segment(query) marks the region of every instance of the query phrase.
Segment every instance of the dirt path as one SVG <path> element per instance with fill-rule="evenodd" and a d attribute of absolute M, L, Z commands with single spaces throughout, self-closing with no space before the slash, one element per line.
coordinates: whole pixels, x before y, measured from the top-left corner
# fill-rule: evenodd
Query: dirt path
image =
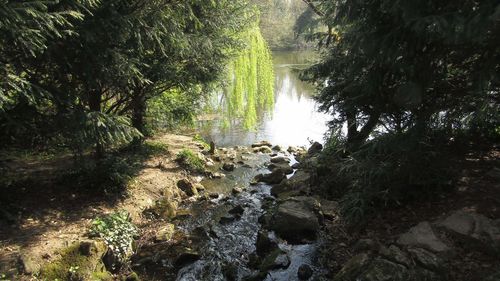
<path fill-rule="evenodd" d="M 36 272 L 42 264 L 47 263 L 58 258 L 58 251 L 77 241 L 85 240 L 87 231 L 93 219 L 98 216 L 120 210 L 126 210 L 130 213 L 134 223 L 140 225 L 144 222 L 141 215 L 143 210 L 153 205 L 158 198 L 167 196 L 175 200 L 181 200 L 181 196 L 176 186 L 177 180 L 186 176 L 186 172 L 175 163 L 175 156 L 182 148 L 188 148 L 194 151 L 199 151 L 199 145 L 190 137 L 170 134 L 154 137 L 152 141 L 161 143 L 168 146 L 168 154 L 154 156 L 144 161 L 141 169 L 131 183 L 125 195 L 106 197 L 77 190 L 70 186 L 59 186 L 55 184 L 48 184 L 51 176 L 71 166 L 72 157 L 57 160 L 24 163 L 12 161 L 11 169 L 14 173 L 20 171 L 25 175 L 32 173 L 37 181 L 27 181 L 14 192 L 10 190 L 2 190 L 3 198 L 11 199 L 3 204 L 5 220 L 0 220 L 0 274 L 16 274 L 18 270 L 23 270 L 27 274 Z M 38 175 L 44 175 L 43 182 L 39 179 Z"/>

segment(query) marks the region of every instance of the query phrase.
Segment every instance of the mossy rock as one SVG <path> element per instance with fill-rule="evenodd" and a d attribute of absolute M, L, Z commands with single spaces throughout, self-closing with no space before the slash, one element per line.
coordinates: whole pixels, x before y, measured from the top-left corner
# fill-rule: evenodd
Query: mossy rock
<path fill-rule="evenodd" d="M 107 247 L 104 242 L 86 241 L 76 243 L 63 250 L 60 258 L 43 267 L 40 272 L 41 280 L 113 280 L 112 275 L 106 271 L 105 267 L 102 261 L 102 257 L 107 252 Z"/>

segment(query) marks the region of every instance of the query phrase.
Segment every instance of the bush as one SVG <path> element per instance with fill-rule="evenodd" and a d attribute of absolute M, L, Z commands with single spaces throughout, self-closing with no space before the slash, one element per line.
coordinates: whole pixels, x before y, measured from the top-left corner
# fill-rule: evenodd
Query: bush
<path fill-rule="evenodd" d="M 185 168 L 193 172 L 203 172 L 205 167 L 204 166 L 204 161 L 196 154 L 192 151 L 188 149 L 182 149 L 177 155 L 177 162 Z"/>
<path fill-rule="evenodd" d="M 102 238 L 111 251 L 116 260 L 120 262 L 124 262 L 132 252 L 134 239 L 138 234 L 138 229 L 131 221 L 129 215 L 126 211 L 121 211 L 102 217 L 97 218 L 92 222 L 92 226 L 89 233 L 91 237 L 97 237 Z"/>
<path fill-rule="evenodd" d="M 330 187 L 334 187 L 333 194 L 340 198 L 341 210 L 347 220 L 352 223 L 358 223 L 365 219 L 368 214 L 373 213 L 373 209 L 392 204 L 401 204 L 405 201 L 412 200 L 432 195 L 450 186 L 452 175 L 449 163 L 450 157 L 446 157 L 446 142 L 437 134 L 422 141 L 408 133 L 409 134 L 387 134 L 378 137 L 368 142 L 358 150 L 348 155 L 339 149 L 343 145 L 336 142 L 331 142 L 323 157 L 322 162 L 328 162 L 334 176 L 330 173 L 326 175 Z"/>

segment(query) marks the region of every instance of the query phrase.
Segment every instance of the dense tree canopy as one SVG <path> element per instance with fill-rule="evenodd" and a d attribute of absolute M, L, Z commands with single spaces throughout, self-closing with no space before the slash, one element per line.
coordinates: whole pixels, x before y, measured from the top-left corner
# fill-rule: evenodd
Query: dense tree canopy
<path fill-rule="evenodd" d="M 331 146 L 349 154 L 342 172 L 347 174 L 351 192 L 358 192 L 369 197 L 384 198 L 397 194 L 406 196 L 424 187 L 439 185 L 447 182 L 445 165 L 438 166 L 445 145 L 463 136 L 498 138 L 500 121 L 499 115 L 500 33 L 500 4 L 496 1 L 405 1 L 378 0 L 374 1 L 307 1 L 329 28 L 329 32 L 314 34 L 326 46 L 323 50 L 323 60 L 305 73 L 304 78 L 315 82 L 319 87 L 318 99 L 322 110 L 333 113 Z M 346 139 L 342 139 L 341 128 L 347 124 Z M 363 200 L 350 200 L 357 204 Z"/>
<path fill-rule="evenodd" d="M 238 33 L 250 23 L 255 21 L 255 14 L 246 1 L 219 0 L 215 1 L 71 1 L 4 1 L 0 10 L 0 63 L 1 127 L 3 143 L 24 142 L 28 145 L 40 144 L 56 137 L 78 150 L 85 149 L 86 144 L 94 144 L 100 154 L 106 144 L 113 144 L 139 137 L 146 132 L 144 125 L 149 101 L 155 98 L 155 106 L 170 106 L 171 99 L 160 99 L 161 95 L 171 96 L 172 91 L 199 96 L 203 91 L 193 89 L 215 80 L 223 73 L 228 60 L 241 45 Z"/>

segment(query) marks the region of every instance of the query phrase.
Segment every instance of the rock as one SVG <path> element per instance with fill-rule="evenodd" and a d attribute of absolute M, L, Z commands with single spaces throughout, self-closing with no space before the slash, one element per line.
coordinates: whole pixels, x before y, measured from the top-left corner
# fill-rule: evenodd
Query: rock
<path fill-rule="evenodd" d="M 271 171 L 275 171 L 279 170 L 283 172 L 283 173 L 288 175 L 293 173 L 293 168 L 291 167 L 286 163 L 281 163 L 275 164 L 277 163 L 272 163 L 268 165 L 268 167 Z"/>
<path fill-rule="evenodd" d="M 464 241 L 466 246 L 481 250 L 494 255 L 500 254 L 500 224 L 498 221 L 494 221 L 482 215 L 475 213 L 470 213 L 463 211 L 456 211 L 439 223 L 437 225 L 453 236 Z"/>
<path fill-rule="evenodd" d="M 270 147 L 266 146 L 260 146 L 262 147 L 257 147 L 253 148 L 253 152 L 255 153 L 262 152 L 260 153 L 270 154 L 272 153 L 272 149 Z"/>
<path fill-rule="evenodd" d="M 224 163 L 222 168 L 226 171 L 234 171 L 234 170 L 236 167 L 237 166 L 233 163 Z"/>
<path fill-rule="evenodd" d="M 404 252 L 398 247 L 394 245 L 389 246 L 389 248 L 383 247 L 380 248 L 379 252 L 381 256 L 389 260 L 405 266 L 408 267 L 413 264 L 412 263 L 412 262 L 406 253 Z"/>
<path fill-rule="evenodd" d="M 198 194 L 198 192 L 196 188 L 193 183 L 186 179 L 182 179 L 177 182 L 177 187 L 183 191 L 187 196 L 197 196 Z"/>
<path fill-rule="evenodd" d="M 283 198 L 282 197 L 299 195 L 310 192 L 309 191 L 311 176 L 308 172 L 302 170 L 298 170 L 293 176 L 288 179 L 284 180 L 280 185 L 274 186 L 271 190 L 271 194 L 277 197 Z"/>
<path fill-rule="evenodd" d="M 171 240 L 175 232 L 175 227 L 173 224 L 167 223 L 166 225 L 160 228 L 157 232 L 155 236 L 155 240 L 158 242 L 169 241 Z"/>
<path fill-rule="evenodd" d="M 269 233 L 265 230 L 260 230 L 257 235 L 256 247 L 256 251 L 259 256 L 264 256 L 266 255 L 272 251 L 278 248 L 278 242 L 273 239 L 269 238 Z"/>
<path fill-rule="evenodd" d="M 289 146 L 287 150 L 289 153 L 296 153 L 298 150 L 298 148 L 294 146 Z"/>
<path fill-rule="evenodd" d="M 271 148 L 275 151 L 279 151 L 278 152 L 282 151 L 282 147 L 278 145 L 276 145 L 273 147 Z"/>
<path fill-rule="evenodd" d="M 254 179 L 254 181 L 259 182 L 263 182 L 269 184 L 279 184 L 282 180 L 286 178 L 286 176 L 284 172 L 280 170 L 275 170 L 268 174 L 261 174 L 257 175 Z"/>
<path fill-rule="evenodd" d="M 271 222 L 269 227 L 282 237 L 291 242 L 298 242 L 304 239 L 314 239 L 319 231 L 320 226 L 318 218 L 316 214 L 319 203 L 311 197 L 297 197 L 285 201 L 280 204 L 272 217 Z"/>
<path fill-rule="evenodd" d="M 238 187 L 234 187 L 232 190 L 232 194 L 235 195 L 239 194 L 244 191 L 242 189 Z"/>
<path fill-rule="evenodd" d="M 219 198 L 219 194 L 217 193 L 210 193 L 209 196 L 209 198 L 216 199 L 218 199 Z"/>
<path fill-rule="evenodd" d="M 351 281 L 355 280 L 372 281 L 407 281 L 408 270 L 403 266 L 381 258 L 372 258 L 367 254 L 361 254 L 351 258 L 335 276 L 332 280 L 337 281 Z"/>
<path fill-rule="evenodd" d="M 360 239 L 355 243 L 353 247 L 353 251 L 354 253 L 371 252 L 376 252 L 379 250 L 380 246 L 380 244 L 374 240 L 372 239 Z"/>
<path fill-rule="evenodd" d="M 301 280 L 308 280 L 311 276 L 312 278 L 313 272 L 312 268 L 308 265 L 307 264 L 303 264 L 298 268 L 297 275 L 300 281 Z"/>
<path fill-rule="evenodd" d="M 228 211 L 229 214 L 237 215 L 241 215 L 243 214 L 245 209 L 240 205 L 238 205 Z"/>
<path fill-rule="evenodd" d="M 302 166 L 301 165 L 298 161 L 297 163 L 294 163 L 291 167 L 294 169 L 298 169 Z"/>
<path fill-rule="evenodd" d="M 182 253 L 175 259 L 174 264 L 175 268 L 179 269 L 183 267 L 188 264 L 192 263 L 200 259 L 201 257 L 201 255 L 194 251 L 190 249 L 185 249 L 186 251 Z"/>
<path fill-rule="evenodd" d="M 226 216 L 222 216 L 219 221 L 220 224 L 227 224 L 235 221 L 241 218 L 241 216 L 239 215 L 224 215 Z"/>
<path fill-rule="evenodd" d="M 322 151 L 323 147 L 323 145 L 318 142 L 314 142 L 308 150 L 307 152 L 309 155 L 313 155 Z"/>
<path fill-rule="evenodd" d="M 197 184 L 194 184 L 195 189 L 199 192 L 197 193 L 205 191 L 205 187 L 201 184 L 199 183 L 195 183 Z"/>
<path fill-rule="evenodd" d="M 339 206 L 338 202 L 324 199 L 320 201 L 320 209 L 325 219 L 329 220 L 333 220 L 336 218 L 339 211 Z"/>
<path fill-rule="evenodd" d="M 271 148 L 272 146 L 272 144 L 270 142 L 266 141 L 260 141 L 262 142 L 258 142 L 251 145 L 252 148 L 256 148 L 265 146 L 266 147 Z"/>
<path fill-rule="evenodd" d="M 222 173 L 221 173 L 215 172 L 217 173 L 212 173 L 211 177 L 217 179 L 225 178 L 226 176 Z"/>
<path fill-rule="evenodd" d="M 291 160 L 287 157 L 281 156 L 277 156 L 275 157 L 274 157 L 270 159 L 271 163 L 289 163 L 290 161 Z"/>
<path fill-rule="evenodd" d="M 22 254 L 19 258 L 19 264 L 22 270 L 22 272 L 29 275 L 38 273 L 39 272 L 41 268 L 41 264 L 35 260 L 33 256 L 29 254 Z"/>
<path fill-rule="evenodd" d="M 238 280 L 238 266 L 235 264 L 224 264 L 222 268 L 222 272 L 227 281 L 234 281 Z"/>
<path fill-rule="evenodd" d="M 260 267 L 261 271 L 266 271 L 280 269 L 285 269 L 289 267 L 290 263 L 291 263 L 289 258 L 285 252 L 278 248 L 272 251 L 264 258 Z"/>
<path fill-rule="evenodd" d="M 408 251 L 417 263 L 421 266 L 425 268 L 433 271 L 437 271 L 442 268 L 443 261 L 434 254 L 431 252 L 421 248 L 409 248 Z"/>
<path fill-rule="evenodd" d="M 435 252 L 443 252 L 448 251 L 451 249 L 437 237 L 429 223 L 425 221 L 420 223 L 416 226 L 411 228 L 407 233 L 401 235 L 398 240 L 397 243 L 401 245 L 408 246 L 422 247 Z"/>

